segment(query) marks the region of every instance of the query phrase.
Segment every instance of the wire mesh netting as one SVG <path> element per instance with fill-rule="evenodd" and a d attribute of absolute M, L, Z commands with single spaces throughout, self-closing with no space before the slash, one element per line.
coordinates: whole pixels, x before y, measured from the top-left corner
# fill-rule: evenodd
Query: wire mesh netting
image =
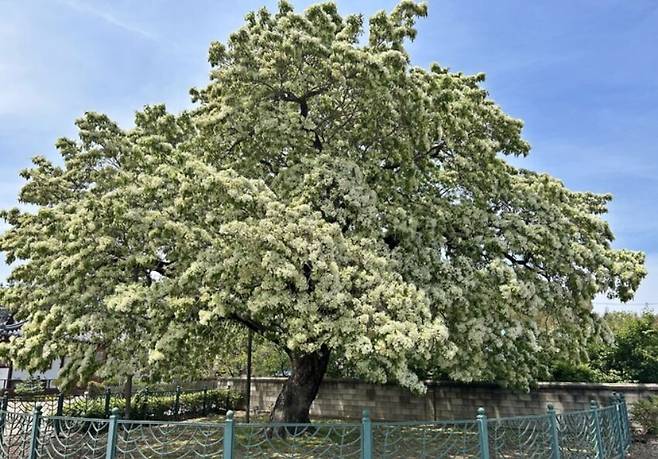
<path fill-rule="evenodd" d="M 240 401 L 242 394 L 224 389 L 185 389 L 177 388 L 176 390 L 156 391 L 145 389 L 134 392 L 131 398 L 130 418 L 144 420 L 175 420 L 190 419 L 211 414 L 224 414 Z M 112 407 L 125 408 L 127 402 L 124 394 L 107 390 L 99 393 L 47 394 L 40 393 L 28 394 L 13 394 L 5 400 L 7 412 L 30 413 L 37 405 L 41 406 L 43 415 L 78 417 L 105 418 L 109 416 Z"/>
<path fill-rule="evenodd" d="M 389 459 L 399 459 L 411 457 L 420 458 L 452 457 L 457 458 L 474 458 L 479 457 L 479 439 L 478 427 L 476 421 L 450 421 L 446 422 L 425 422 L 373 423 L 373 441 L 375 457 Z"/>
<path fill-rule="evenodd" d="M 260 424 L 238 424 L 235 428 L 235 457 L 266 458 L 361 458 L 361 424 L 351 423 L 328 423 L 306 424 L 276 423 L 264 423 Z"/>
<path fill-rule="evenodd" d="M 619 447 L 618 445 L 620 438 L 618 431 L 619 423 L 617 417 L 616 406 L 609 406 L 600 409 L 598 414 L 600 425 L 601 438 L 604 455 L 608 457 L 614 457 L 615 453 L 619 453 Z"/>
<path fill-rule="evenodd" d="M 29 453 L 32 425 L 32 416 L 28 413 L 1 412 L 0 415 L 2 422 L 2 429 L 0 432 L 0 449 L 1 457 L 6 458 L 27 458 Z"/>
<path fill-rule="evenodd" d="M 43 414 L 55 414 L 57 410 L 58 399 L 58 395 L 40 394 L 28 394 L 30 395 L 14 396 L 8 400 L 7 411 L 17 413 L 31 413 L 37 405 L 41 406 Z"/>
<path fill-rule="evenodd" d="M 109 421 L 105 419 L 88 419 L 52 416 L 54 417 L 44 417 L 40 422 L 38 434 L 35 438 L 36 444 L 34 457 L 51 459 L 72 458 L 100 459 L 105 457 L 107 442 L 107 436 Z"/>
<path fill-rule="evenodd" d="M 173 422 L 139 421 L 119 421 L 116 443 L 116 457 L 129 459 L 138 458 L 222 458 L 224 449 L 224 426 L 220 423 L 195 423 Z"/>
<path fill-rule="evenodd" d="M 489 421 L 489 433 L 490 449 L 492 457 L 501 458 L 528 458 L 532 459 L 549 458 L 551 454 L 550 427 L 550 420 L 548 415 L 534 416 L 516 417 L 493 419 Z"/>
<path fill-rule="evenodd" d="M 309 424 L 253 423 L 249 424 L 235 423 L 230 415 L 225 422 L 206 422 L 130 420 L 119 420 L 118 410 L 108 419 L 56 416 L 23 400 L 11 408 L 33 408 L 32 412 L 19 413 L 0 410 L 0 458 L 15 459 L 76 459 L 217 458 L 314 458 L 379 459 L 480 458 L 484 459 L 541 458 L 557 457 L 558 449 L 561 459 L 586 458 L 609 459 L 624 457 L 630 441 L 628 416 L 623 398 L 609 406 L 599 408 L 594 405 L 587 410 L 557 414 L 551 408 L 543 415 L 487 419 L 482 413 L 474 420 L 419 422 L 372 422 L 365 414 L 362 422 L 320 422 Z"/>
<path fill-rule="evenodd" d="M 596 448 L 597 448 L 595 431 L 594 418 L 591 411 L 582 411 L 558 414 L 557 417 L 557 422 L 560 440 L 559 448 L 563 459 L 578 458 L 596 457 Z"/>

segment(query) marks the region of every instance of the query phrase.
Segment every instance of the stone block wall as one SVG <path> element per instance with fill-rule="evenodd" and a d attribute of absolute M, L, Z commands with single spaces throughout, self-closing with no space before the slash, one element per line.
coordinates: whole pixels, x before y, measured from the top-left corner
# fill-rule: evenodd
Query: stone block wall
<path fill-rule="evenodd" d="M 328 379 L 323 382 L 316 400 L 311 407 L 311 416 L 328 418 L 359 419 L 363 409 L 367 408 L 374 420 L 420 420 L 471 419 L 475 417 L 478 407 L 484 406 L 489 417 L 497 417 L 539 414 L 545 411 L 548 403 L 552 403 L 558 412 L 586 409 L 591 399 L 601 404 L 606 404 L 613 392 L 623 393 L 629 405 L 639 399 L 658 394 L 658 384 L 601 384 L 579 383 L 539 383 L 536 388 L 528 392 L 520 391 L 487 384 L 460 384 L 444 382 L 427 382 L 428 390 L 424 395 L 414 394 L 393 384 L 380 385 L 350 380 L 336 380 Z M 251 404 L 253 410 L 265 412 L 271 409 L 285 379 L 257 377 L 252 379 Z M 226 378 L 218 380 L 218 386 L 223 388 L 228 386 L 243 391 L 247 388 L 245 378 Z"/>

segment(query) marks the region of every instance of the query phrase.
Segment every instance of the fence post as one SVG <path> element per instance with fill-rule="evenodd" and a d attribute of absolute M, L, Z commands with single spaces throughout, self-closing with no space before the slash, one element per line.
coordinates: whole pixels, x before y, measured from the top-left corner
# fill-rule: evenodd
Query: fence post
<path fill-rule="evenodd" d="M 36 405 L 33 411 L 32 416 L 32 427 L 30 441 L 30 448 L 29 459 L 37 459 L 38 455 L 38 445 L 39 447 L 38 439 L 40 431 L 40 425 L 42 417 L 42 405 Z"/>
<path fill-rule="evenodd" d="M 119 426 L 118 422 L 120 417 L 120 411 L 117 407 L 113 408 L 111 416 L 109 418 L 106 452 L 105 459 L 115 459 L 116 453 Z"/>
<path fill-rule="evenodd" d="M 547 412 L 549 423 L 550 440 L 551 454 L 551 459 L 560 459 L 559 432 L 557 420 L 557 416 L 553 405 L 548 403 L 547 408 Z"/>
<path fill-rule="evenodd" d="M 229 410 L 226 415 L 224 434 L 224 444 L 223 459 L 233 459 L 234 447 L 233 443 L 234 441 L 234 412 Z"/>
<path fill-rule="evenodd" d="M 63 416 L 64 414 L 64 410 L 63 412 L 65 398 L 63 392 L 60 392 L 58 395 L 55 415 L 58 416 Z M 61 430 L 61 423 L 58 419 L 54 421 L 54 426 L 55 434 L 58 436 Z"/>
<path fill-rule="evenodd" d="M 628 414 L 628 409 L 625 398 L 625 394 L 621 393 L 620 398 L 622 406 L 622 412 L 625 429 L 625 437 L 626 441 L 625 446 L 628 447 L 631 441 L 631 427 Z"/>
<path fill-rule="evenodd" d="M 202 415 L 205 416 L 207 415 L 207 388 L 204 388 L 203 390 L 202 401 Z"/>
<path fill-rule="evenodd" d="M 598 405 L 595 400 L 590 400 L 590 410 L 593 420 L 593 425 L 595 442 L 596 454 L 596 459 L 605 459 L 605 451 L 602 439 L 601 430 L 601 426 L 599 414 Z"/>
<path fill-rule="evenodd" d="M 180 401 L 181 389 L 180 385 L 177 385 L 175 391 L 174 412 L 174 416 L 177 421 L 179 419 L 180 405 Z"/>
<path fill-rule="evenodd" d="M 3 393 L 2 401 L 0 407 L 0 445 L 3 444 L 4 436 L 4 430 L 6 418 L 6 414 L 8 409 L 9 397 L 7 392 Z"/>
<path fill-rule="evenodd" d="M 489 447 L 488 428 L 488 422 L 484 407 L 480 407 L 477 412 L 478 413 L 476 418 L 478 426 L 479 435 L 480 453 L 480 459 L 490 459 Z"/>
<path fill-rule="evenodd" d="M 65 397 L 63 392 L 60 392 L 58 395 L 56 409 L 56 416 L 63 416 L 63 412 Z"/>
<path fill-rule="evenodd" d="M 107 418 L 110 416 L 111 390 L 110 387 L 106 387 L 104 391 L 104 417 Z"/>
<path fill-rule="evenodd" d="M 618 446 L 618 452 L 621 458 L 623 458 L 625 454 L 625 438 L 624 427 L 618 395 L 614 393 L 610 398 L 610 402 L 615 409 L 614 414 L 614 423 L 616 427 L 617 438 Z"/>
<path fill-rule="evenodd" d="M 364 408 L 362 416 L 361 444 L 361 459 L 372 459 L 373 455 L 373 446 L 372 423 L 369 414 L 368 410 Z"/>

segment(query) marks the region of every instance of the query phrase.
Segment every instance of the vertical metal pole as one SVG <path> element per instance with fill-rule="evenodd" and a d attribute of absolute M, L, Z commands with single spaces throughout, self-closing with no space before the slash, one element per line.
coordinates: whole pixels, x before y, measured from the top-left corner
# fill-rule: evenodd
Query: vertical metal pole
<path fill-rule="evenodd" d="M 620 397 L 622 405 L 622 411 L 625 429 L 626 447 L 630 446 L 631 440 L 631 427 L 628 414 L 628 409 L 625 398 L 625 395 L 621 392 Z"/>
<path fill-rule="evenodd" d="M 115 407 L 112 411 L 112 413 L 109 419 L 106 453 L 105 458 L 108 459 L 115 459 L 117 446 L 119 424 L 118 423 L 120 416 L 120 410 Z"/>
<path fill-rule="evenodd" d="M 29 459 L 37 459 L 38 455 L 38 451 L 39 445 L 38 439 L 40 431 L 40 425 L 42 417 L 42 405 L 36 405 L 33 411 L 32 416 L 32 426 L 30 442 L 30 448 Z"/>
<path fill-rule="evenodd" d="M 551 459 L 560 459 L 559 429 L 558 428 L 557 416 L 553 405 L 548 403 L 547 408 L 547 412 L 549 423 L 550 440 L 551 454 Z"/>
<path fill-rule="evenodd" d="M 107 418 L 110 416 L 111 390 L 110 387 L 106 387 L 104 391 L 104 417 Z"/>
<path fill-rule="evenodd" d="M 594 435 L 596 446 L 596 459 L 605 459 L 605 451 L 602 439 L 601 430 L 601 426 L 599 414 L 598 405 L 595 400 L 590 400 L 590 411 L 593 419 L 593 423 Z"/>
<path fill-rule="evenodd" d="M 233 459 L 234 455 L 234 418 L 233 420 L 234 415 L 233 411 L 228 411 L 226 415 L 225 427 L 224 434 L 224 450 L 223 459 Z"/>
<path fill-rule="evenodd" d="M 175 391 L 174 412 L 174 416 L 177 421 L 179 419 L 180 407 L 180 401 L 181 389 L 180 385 L 177 385 Z"/>
<path fill-rule="evenodd" d="M 614 424 L 616 427 L 617 438 L 618 448 L 618 453 L 622 459 L 625 455 L 625 430 L 618 395 L 614 393 L 610 400 L 615 409 L 614 414 Z"/>
<path fill-rule="evenodd" d="M 251 391 L 252 367 L 253 334 L 253 331 L 250 329 L 248 330 L 247 361 L 247 370 L 246 393 L 246 422 L 249 423 L 250 421 Z"/>
<path fill-rule="evenodd" d="M 207 414 L 207 388 L 205 388 L 203 389 L 202 408 L 202 412 L 203 416 L 206 416 Z"/>
<path fill-rule="evenodd" d="M 56 408 L 56 416 L 63 416 L 64 399 L 64 395 L 61 391 L 58 396 Z M 60 420 L 55 420 L 54 423 L 54 428 L 56 435 L 60 435 L 59 434 L 61 430 L 61 424 Z"/>
<path fill-rule="evenodd" d="M 58 395 L 56 410 L 56 416 L 63 416 L 63 410 L 65 398 L 64 394 L 61 391 Z"/>
<path fill-rule="evenodd" d="M 362 418 L 361 441 L 361 459 L 372 459 L 373 455 L 373 444 L 372 423 L 367 409 L 364 408 Z"/>
<path fill-rule="evenodd" d="M 0 407 L 0 445 L 4 444 L 3 443 L 4 437 L 4 430 L 9 401 L 7 392 L 3 393 L 2 401 Z"/>
<path fill-rule="evenodd" d="M 480 453 L 480 459 L 490 459 L 489 447 L 488 428 L 488 422 L 484 407 L 480 407 L 478 410 L 476 419 L 478 424 L 479 435 Z"/>

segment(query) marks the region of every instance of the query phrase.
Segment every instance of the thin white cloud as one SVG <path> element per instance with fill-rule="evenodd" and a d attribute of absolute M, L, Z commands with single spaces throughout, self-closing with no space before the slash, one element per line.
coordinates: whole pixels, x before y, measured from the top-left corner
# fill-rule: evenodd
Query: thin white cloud
<path fill-rule="evenodd" d="M 152 41 L 158 41 L 158 37 L 152 33 L 136 25 L 127 22 L 118 18 L 109 12 L 97 8 L 93 6 L 88 2 L 82 2 L 75 0 L 57 0 L 62 4 L 67 6 L 79 12 L 93 16 L 102 20 L 109 24 Z"/>

